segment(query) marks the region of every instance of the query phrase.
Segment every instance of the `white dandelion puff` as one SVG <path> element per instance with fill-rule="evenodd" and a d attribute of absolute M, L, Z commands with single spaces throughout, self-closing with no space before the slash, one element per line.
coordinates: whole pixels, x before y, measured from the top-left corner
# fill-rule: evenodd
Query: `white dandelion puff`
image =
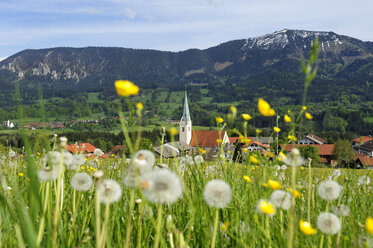
<path fill-rule="evenodd" d="M 154 154 L 150 151 L 146 150 L 139 150 L 134 156 L 132 160 L 132 165 L 134 165 L 138 167 L 152 167 L 155 163 L 155 158 Z"/>
<path fill-rule="evenodd" d="M 363 185 L 368 185 L 370 182 L 371 181 L 369 176 L 365 175 L 361 176 L 358 180 L 358 186 Z"/>
<path fill-rule="evenodd" d="M 71 182 L 70 183 L 73 189 L 77 190 L 78 191 L 88 191 L 91 187 L 93 182 L 91 176 L 85 173 L 77 173 L 71 178 Z"/>
<path fill-rule="evenodd" d="M 286 170 L 287 168 L 287 166 L 285 165 L 281 165 L 281 170 Z"/>
<path fill-rule="evenodd" d="M 281 169 L 281 166 L 277 164 L 275 166 L 274 164 L 274 169 L 279 170 Z"/>
<path fill-rule="evenodd" d="M 335 215 L 344 216 L 348 216 L 350 212 L 350 208 L 347 206 L 343 204 L 341 204 L 337 206 L 332 208 L 333 213 L 337 214 Z"/>
<path fill-rule="evenodd" d="M 78 167 L 84 164 L 85 163 L 85 159 L 84 155 L 79 154 L 75 154 L 71 156 L 73 157 L 72 158 L 71 163 L 69 163 L 65 164 L 67 169 L 71 170 L 75 170 Z"/>
<path fill-rule="evenodd" d="M 38 177 L 39 181 L 47 181 L 56 180 L 58 176 L 59 167 L 57 166 L 56 166 L 52 168 L 50 167 L 45 167 L 38 171 Z"/>
<path fill-rule="evenodd" d="M 104 154 L 102 150 L 98 148 L 96 148 L 93 153 L 95 156 L 99 157 L 103 155 Z"/>
<path fill-rule="evenodd" d="M 122 194 L 122 190 L 118 182 L 115 181 L 110 179 L 106 179 L 102 181 L 102 182 L 98 184 L 97 191 L 99 195 L 100 199 L 100 202 L 105 204 L 108 203 L 110 204 L 116 202 L 121 198 Z"/>
<path fill-rule="evenodd" d="M 12 150 L 10 150 L 8 155 L 9 155 L 10 158 L 12 158 L 16 156 L 16 153 Z"/>
<path fill-rule="evenodd" d="M 209 181 L 205 187 L 204 193 L 203 195 L 206 202 L 209 206 L 219 208 L 223 208 L 227 206 L 230 202 L 232 198 L 232 192 L 231 188 L 229 184 L 221 180 L 211 180 L 213 181 Z"/>
<path fill-rule="evenodd" d="M 149 173 L 145 176 L 145 180 L 147 187 L 143 189 L 144 195 L 149 202 L 161 204 L 170 204 L 174 202 L 182 196 L 183 190 L 182 183 L 178 175 L 173 172 L 169 170 L 157 170 Z"/>
<path fill-rule="evenodd" d="M 318 187 L 318 193 L 321 198 L 325 200 L 334 200 L 338 198 L 340 196 L 342 188 L 337 182 L 331 180 L 327 180 L 320 183 Z"/>
<path fill-rule="evenodd" d="M 46 158 L 47 162 L 48 162 L 54 165 L 59 165 L 59 164 L 61 157 L 61 153 L 57 151 L 51 151 L 53 152 L 49 152 L 46 154 Z"/>
<path fill-rule="evenodd" d="M 193 157 L 191 156 L 187 156 L 186 159 L 186 165 L 190 165 L 194 164 Z"/>
<path fill-rule="evenodd" d="M 332 179 L 337 179 L 340 175 L 341 177 L 341 171 L 342 170 L 337 169 L 333 170 L 333 171 L 331 175 Z"/>
<path fill-rule="evenodd" d="M 281 190 L 274 190 L 271 195 L 270 200 L 276 208 L 283 208 L 281 209 L 286 210 L 290 209 L 291 205 L 291 194 L 288 192 Z"/>
<path fill-rule="evenodd" d="M 151 166 L 147 165 L 141 165 L 141 167 L 138 163 L 138 166 L 133 165 L 129 166 L 127 170 L 125 172 L 123 178 L 123 182 L 126 186 L 131 187 L 138 187 L 139 184 L 145 175 L 151 172 L 152 170 Z"/>
<path fill-rule="evenodd" d="M 71 163 L 72 165 L 73 159 L 73 155 L 69 152 L 64 151 L 62 155 L 63 163 L 67 168 L 70 167 Z"/>
<path fill-rule="evenodd" d="M 196 155 L 194 158 L 194 160 L 196 164 L 197 165 L 202 164 L 204 161 L 203 156 L 199 155 Z"/>
<path fill-rule="evenodd" d="M 282 159 L 283 161 L 286 165 L 291 166 L 300 166 L 304 164 L 305 162 L 305 160 L 301 157 L 300 152 L 297 148 L 293 148 L 290 153 L 287 154 L 285 158 L 283 156 Z"/>
<path fill-rule="evenodd" d="M 319 215 L 317 219 L 317 223 L 318 229 L 322 231 L 324 233 L 329 235 L 338 233 L 340 231 L 341 227 L 341 223 L 338 217 L 334 214 L 326 212 L 324 212 Z"/>

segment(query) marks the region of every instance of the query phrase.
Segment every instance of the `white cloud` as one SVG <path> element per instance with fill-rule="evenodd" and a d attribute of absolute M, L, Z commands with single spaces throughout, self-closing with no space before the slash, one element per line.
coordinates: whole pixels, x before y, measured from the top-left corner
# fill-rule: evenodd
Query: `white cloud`
<path fill-rule="evenodd" d="M 124 12 L 125 16 L 130 19 L 134 19 L 136 16 L 136 12 L 128 8 L 126 8 Z"/>

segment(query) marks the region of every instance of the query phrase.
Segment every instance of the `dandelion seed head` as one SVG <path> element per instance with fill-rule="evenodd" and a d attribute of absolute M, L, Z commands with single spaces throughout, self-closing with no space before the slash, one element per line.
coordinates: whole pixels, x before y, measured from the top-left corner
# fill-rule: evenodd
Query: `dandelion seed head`
<path fill-rule="evenodd" d="M 99 157 L 103 155 L 104 154 L 102 150 L 98 148 L 96 148 L 93 153 L 95 156 Z"/>
<path fill-rule="evenodd" d="M 358 180 L 358 186 L 362 185 L 366 185 L 370 184 L 370 180 L 371 181 L 369 176 L 365 175 L 361 176 Z"/>
<path fill-rule="evenodd" d="M 139 150 L 134 156 L 134 157 L 131 164 L 137 167 L 152 167 L 155 163 L 155 158 L 154 154 L 150 151 L 146 150 Z"/>
<path fill-rule="evenodd" d="M 328 180 L 320 183 L 318 187 L 318 193 L 321 198 L 325 200 L 334 200 L 338 198 L 340 196 L 342 188 L 341 187 L 338 183 L 332 180 Z"/>
<path fill-rule="evenodd" d="M 341 223 L 338 217 L 334 214 L 326 212 L 324 212 L 320 214 L 317 219 L 317 223 L 318 229 L 322 231 L 324 233 L 329 235 L 338 233 L 340 231 L 341 227 Z"/>
<path fill-rule="evenodd" d="M 333 170 L 333 173 L 331 175 L 332 179 L 337 179 L 340 175 L 341 177 L 341 171 L 338 169 Z"/>
<path fill-rule="evenodd" d="M 287 166 L 285 165 L 281 165 L 281 170 L 286 170 L 287 168 Z"/>
<path fill-rule="evenodd" d="M 88 191 L 91 187 L 93 183 L 91 176 L 85 173 L 77 173 L 71 178 L 71 182 L 70 183 L 73 189 L 77 190 L 78 191 Z"/>
<path fill-rule="evenodd" d="M 10 150 L 8 156 L 9 154 L 10 159 L 11 158 L 15 157 L 16 153 L 12 150 Z"/>
<path fill-rule="evenodd" d="M 293 148 L 290 153 L 287 154 L 286 157 L 282 157 L 282 160 L 286 165 L 291 166 L 300 166 L 304 164 L 305 162 L 305 161 L 301 156 L 299 150 L 297 148 Z"/>
<path fill-rule="evenodd" d="M 194 160 L 196 164 L 197 165 L 202 164 L 204 161 L 203 157 L 200 155 L 196 155 L 194 158 Z"/>
<path fill-rule="evenodd" d="M 350 212 L 350 208 L 347 206 L 343 204 L 341 204 L 337 206 L 332 208 L 333 213 L 340 216 L 348 216 Z"/>
<path fill-rule="evenodd" d="M 45 167 L 39 170 L 38 173 L 38 177 L 39 181 L 43 181 L 41 182 L 47 181 L 56 180 L 58 176 L 58 173 L 59 167 L 57 166 L 53 167 Z"/>
<path fill-rule="evenodd" d="M 56 151 L 51 151 L 46 154 L 46 161 L 54 165 L 59 165 L 59 164 L 61 157 L 61 153 Z"/>
<path fill-rule="evenodd" d="M 292 197 L 290 193 L 283 190 L 274 190 L 271 195 L 270 200 L 276 208 L 283 208 L 281 209 L 286 210 L 290 209 L 291 205 L 291 197 Z"/>
<path fill-rule="evenodd" d="M 122 194 L 122 190 L 118 182 L 115 181 L 110 179 L 106 179 L 99 183 L 98 182 L 97 190 L 98 194 L 99 192 L 100 202 L 105 204 L 107 203 L 111 204 L 116 202 L 121 198 Z"/>
<path fill-rule="evenodd" d="M 206 202 L 209 206 L 219 208 L 223 208 L 227 206 L 230 202 L 232 198 L 232 191 L 230 185 L 224 181 L 220 180 L 212 180 L 207 183 L 205 187 L 204 193 L 203 195 Z"/>
<path fill-rule="evenodd" d="M 274 165 L 274 169 L 279 170 L 281 169 L 281 166 L 279 165 Z"/>
<path fill-rule="evenodd" d="M 182 183 L 178 175 L 173 172 L 169 170 L 156 170 L 149 173 L 144 178 L 147 183 L 147 187 L 144 190 L 144 195 L 149 202 L 161 204 L 170 204 L 174 202 L 179 199 L 182 195 L 183 191 Z"/>
<path fill-rule="evenodd" d="M 69 152 L 65 151 L 64 153 L 63 151 L 62 158 L 63 163 L 67 168 L 70 167 L 73 161 L 73 155 Z"/>

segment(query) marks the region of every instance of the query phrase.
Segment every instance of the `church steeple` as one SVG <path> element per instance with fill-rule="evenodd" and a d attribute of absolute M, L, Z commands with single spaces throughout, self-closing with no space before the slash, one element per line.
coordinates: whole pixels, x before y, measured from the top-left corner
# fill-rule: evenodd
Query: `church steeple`
<path fill-rule="evenodd" d="M 192 124 L 190 116 L 188 101 L 187 95 L 187 91 L 185 89 L 185 96 L 183 112 L 182 118 L 181 118 L 179 126 L 179 141 L 181 141 L 189 145 L 192 137 Z"/>

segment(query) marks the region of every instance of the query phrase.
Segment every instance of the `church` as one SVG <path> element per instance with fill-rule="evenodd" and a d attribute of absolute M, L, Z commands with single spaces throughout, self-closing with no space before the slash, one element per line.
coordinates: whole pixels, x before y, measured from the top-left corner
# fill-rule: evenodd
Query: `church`
<path fill-rule="evenodd" d="M 193 130 L 192 126 L 192 122 L 190 114 L 188 100 L 187 96 L 187 92 L 185 90 L 185 96 L 184 100 L 183 113 L 181 119 L 179 123 L 179 142 L 172 142 L 164 144 L 163 149 L 162 146 L 154 148 L 156 152 L 159 156 L 162 150 L 162 157 L 172 157 L 179 156 L 183 153 L 191 153 L 196 152 L 198 148 L 205 149 L 203 150 L 208 151 L 214 148 L 218 147 L 217 139 L 221 139 L 222 140 L 221 144 L 224 145 L 229 144 L 229 138 L 226 131 L 224 130 L 220 132 L 220 134 L 218 130 Z"/>

